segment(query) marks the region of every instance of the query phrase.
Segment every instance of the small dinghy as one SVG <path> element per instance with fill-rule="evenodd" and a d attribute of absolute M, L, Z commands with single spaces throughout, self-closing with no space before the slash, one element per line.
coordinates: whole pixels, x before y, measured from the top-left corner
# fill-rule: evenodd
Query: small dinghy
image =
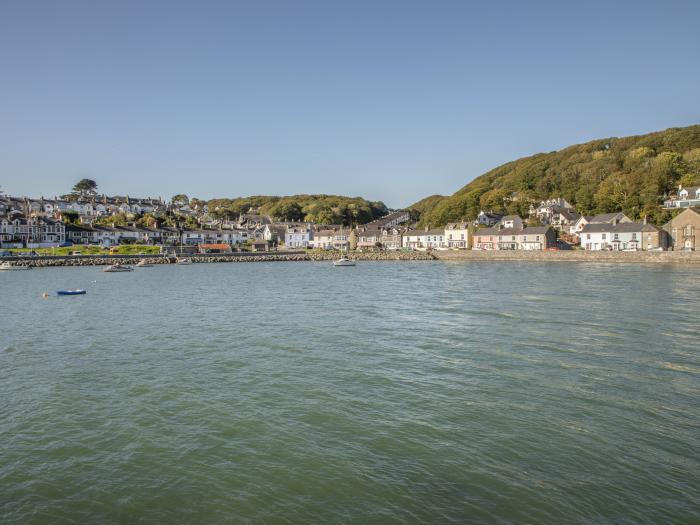
<path fill-rule="evenodd" d="M 86 290 L 82 289 L 77 289 L 73 290 L 60 290 L 56 291 L 57 296 L 70 295 L 84 295 L 86 294 Z"/>
<path fill-rule="evenodd" d="M 176 259 L 176 264 L 181 265 L 190 265 L 193 263 L 192 262 L 191 258 L 185 257 L 180 257 Z"/>
<path fill-rule="evenodd" d="M 148 263 L 146 259 L 141 259 L 136 265 L 136 267 L 141 268 L 148 267 L 152 267 L 153 265 L 154 264 Z"/>

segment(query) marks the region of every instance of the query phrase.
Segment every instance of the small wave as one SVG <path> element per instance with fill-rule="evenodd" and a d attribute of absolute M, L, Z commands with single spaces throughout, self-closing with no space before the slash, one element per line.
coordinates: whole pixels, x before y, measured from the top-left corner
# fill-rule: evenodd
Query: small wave
<path fill-rule="evenodd" d="M 662 362 L 660 367 L 667 369 L 676 371 L 689 373 L 696 374 L 700 373 L 700 368 L 686 365 L 682 365 L 668 362 Z"/>

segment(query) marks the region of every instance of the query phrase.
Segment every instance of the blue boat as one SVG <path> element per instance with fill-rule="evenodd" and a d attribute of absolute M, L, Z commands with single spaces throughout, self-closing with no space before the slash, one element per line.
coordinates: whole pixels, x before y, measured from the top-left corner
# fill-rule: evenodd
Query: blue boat
<path fill-rule="evenodd" d="M 78 289 L 74 290 L 59 290 L 55 293 L 58 295 L 82 295 L 86 294 L 86 290 L 82 289 Z"/>

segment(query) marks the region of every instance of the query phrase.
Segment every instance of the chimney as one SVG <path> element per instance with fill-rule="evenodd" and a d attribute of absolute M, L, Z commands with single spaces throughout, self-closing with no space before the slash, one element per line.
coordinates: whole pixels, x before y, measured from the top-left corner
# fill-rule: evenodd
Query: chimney
<path fill-rule="evenodd" d="M 612 225 L 615 226 L 618 224 L 618 219 L 616 216 L 612 221 Z"/>
<path fill-rule="evenodd" d="M 645 215 L 643 219 L 643 224 L 645 225 L 649 224 L 648 223 L 647 215 Z"/>

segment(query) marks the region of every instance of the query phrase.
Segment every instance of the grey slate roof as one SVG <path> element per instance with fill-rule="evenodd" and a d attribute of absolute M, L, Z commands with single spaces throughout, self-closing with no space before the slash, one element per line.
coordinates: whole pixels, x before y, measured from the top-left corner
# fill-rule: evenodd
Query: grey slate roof
<path fill-rule="evenodd" d="M 616 218 L 620 219 L 624 217 L 624 213 L 620 212 L 616 212 L 614 213 L 601 214 L 593 216 L 589 219 L 589 223 L 610 223 Z"/>
<path fill-rule="evenodd" d="M 592 223 L 585 226 L 581 231 L 581 233 L 601 233 L 605 232 L 618 233 L 623 233 L 640 232 L 644 230 L 645 226 L 652 226 L 639 222 L 630 222 L 628 223 L 619 223 L 615 225 L 610 223 Z"/>

